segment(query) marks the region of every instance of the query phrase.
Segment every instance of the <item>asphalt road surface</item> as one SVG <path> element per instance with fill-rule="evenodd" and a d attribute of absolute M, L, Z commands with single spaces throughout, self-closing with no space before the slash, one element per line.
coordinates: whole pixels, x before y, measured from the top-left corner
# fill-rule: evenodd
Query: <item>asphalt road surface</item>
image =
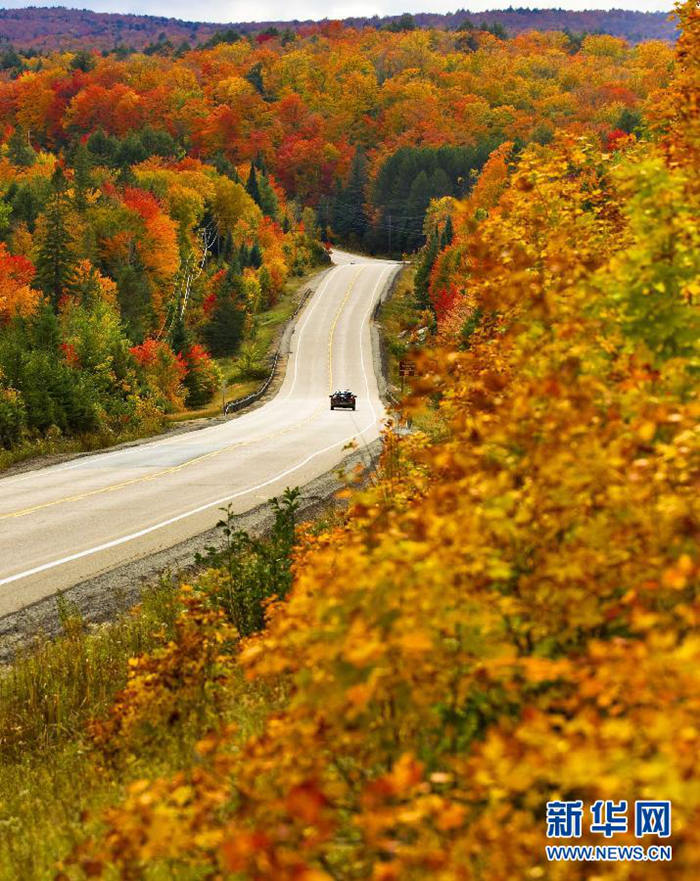
<path fill-rule="evenodd" d="M 354 440 L 362 446 L 378 437 L 384 416 L 373 365 L 370 323 L 374 306 L 399 264 L 334 252 L 334 262 L 296 320 L 285 377 L 278 394 L 261 407 L 223 423 L 134 446 L 98 454 L 0 479 L 0 617 L 104 572 L 172 546 L 211 528 L 220 517 L 220 508 L 231 502 L 234 512 L 245 512 L 290 486 L 300 486 L 337 466 L 347 453 L 345 446 Z M 329 393 L 337 388 L 350 388 L 357 396 L 357 410 L 329 410 Z"/>

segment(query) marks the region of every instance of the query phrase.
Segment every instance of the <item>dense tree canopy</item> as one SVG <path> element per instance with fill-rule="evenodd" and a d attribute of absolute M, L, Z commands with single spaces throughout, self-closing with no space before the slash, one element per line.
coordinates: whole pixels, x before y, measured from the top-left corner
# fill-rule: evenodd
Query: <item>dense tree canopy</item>
<path fill-rule="evenodd" d="M 298 531 L 293 559 L 295 492 L 277 504 L 270 538 L 258 541 L 223 521 L 226 543 L 214 567 L 181 589 L 167 616 L 133 618 L 139 655 L 120 666 L 124 690 L 75 691 L 95 712 L 75 744 L 64 737 L 63 694 L 33 694 L 28 707 L 12 701 L 44 677 L 9 673 L 2 729 L 3 755 L 20 755 L 7 778 L 25 798 L 26 753 L 42 756 L 32 731 L 56 740 L 56 767 L 89 771 L 97 792 L 84 815 L 74 808 L 75 777 L 63 788 L 48 774 L 62 829 L 37 877 L 243 881 L 587 881 L 697 881 L 699 848 L 700 638 L 697 392 L 700 253 L 699 121 L 700 15 L 695 0 L 679 7 L 683 30 L 675 60 L 661 43 L 629 47 L 614 37 L 532 33 L 512 39 L 467 26 L 457 33 L 419 31 L 400 18 L 395 30 L 355 32 L 330 23 L 294 40 L 272 28 L 252 40 L 225 38 L 197 51 L 172 52 L 165 34 L 145 54 L 73 62 L 73 54 L 20 60 L 32 70 L 0 82 L 3 149 L 0 164 L 0 443 L 12 447 L 27 431 L 78 433 L 207 400 L 218 380 L 205 349 L 228 354 L 264 301 L 273 302 L 288 275 L 313 265 L 319 231 L 390 251 L 418 246 L 402 334 L 416 370 L 393 421 L 411 420 L 411 431 L 387 426 L 381 465 L 362 489 L 348 487 L 349 508 Z M 548 801 L 628 801 L 671 800 L 673 860 L 553 862 L 546 857 Z M 82 649 L 91 685 L 123 658 L 82 636 L 79 623 L 67 632 L 64 653 Z M 2 807 L 18 878 L 40 864 L 16 843 L 17 818 Z M 578 844 L 609 843 L 586 822 Z M 640 846 L 633 823 L 614 843 Z M 46 713 L 43 728 L 27 722 L 37 704 Z"/>
<path fill-rule="evenodd" d="M 631 47 L 608 34 L 578 39 L 560 32 L 521 34 L 513 38 L 478 27 L 449 31 L 419 30 L 408 15 L 388 29 L 354 30 L 334 22 L 293 33 L 271 28 L 250 39 L 227 33 L 196 48 L 175 46 L 164 31 L 142 53 L 69 51 L 8 55 L 0 76 L 0 241 L 12 266 L 0 312 L 5 337 L 28 332 L 46 298 L 57 315 L 69 300 L 89 309 L 109 307 L 129 347 L 175 344 L 184 365 L 235 351 L 251 324 L 248 315 L 273 304 L 289 274 L 304 272 L 322 253 L 315 234 L 380 253 L 407 254 L 425 244 L 424 220 L 431 200 L 459 199 L 467 195 L 490 153 L 501 144 L 511 143 L 511 162 L 530 144 L 549 145 L 557 132 L 590 137 L 611 149 L 622 139 L 645 136 L 641 111 L 670 80 L 672 48 L 658 41 Z M 144 364 L 130 364 L 118 407 L 112 395 L 100 401 L 98 421 L 140 421 L 141 399 L 176 409 L 182 401 L 175 359 L 165 360 L 174 370 L 164 394 L 146 381 Z M 58 350 L 78 386 L 85 366 L 61 337 Z M 9 384 L 8 369 L 0 362 L 0 384 L 22 400 L 29 373 Z M 183 330 L 203 354 L 189 363 L 177 335 Z M 201 382 L 189 401 L 203 396 Z"/>
<path fill-rule="evenodd" d="M 131 878 L 144 870 L 227 878 L 403 881 L 591 878 L 591 862 L 548 862 L 546 808 L 549 800 L 672 800 L 672 862 L 595 862 L 599 879 L 696 879 L 700 841 L 697 762 L 700 665 L 698 582 L 697 417 L 699 226 L 697 82 L 700 42 L 697 6 L 687 3 L 676 77 L 643 117 L 653 135 L 642 143 L 628 137 L 611 153 L 591 134 L 558 133 L 548 146 L 504 144 L 491 156 L 469 196 L 431 205 L 428 245 L 432 273 L 420 281 L 435 315 L 437 334 L 414 353 L 417 368 L 406 410 L 414 419 L 414 433 L 387 433 L 381 478 L 352 497 L 350 513 L 341 523 L 303 533 L 290 592 L 269 608 L 266 630 L 239 641 L 220 600 L 224 575 L 216 571 L 185 592 L 179 639 L 133 661 L 127 687 L 92 731 L 99 749 L 126 762 L 207 682 L 223 708 L 264 704 L 264 718 L 254 729 L 230 724 L 202 738 L 190 768 L 170 776 L 134 782 L 121 802 L 103 815 L 104 825 L 72 858 L 90 876 Z M 586 822 L 578 844 L 607 843 Z M 614 843 L 639 844 L 632 822 Z M 444 239 L 445 211 L 450 211 L 451 233 Z"/>

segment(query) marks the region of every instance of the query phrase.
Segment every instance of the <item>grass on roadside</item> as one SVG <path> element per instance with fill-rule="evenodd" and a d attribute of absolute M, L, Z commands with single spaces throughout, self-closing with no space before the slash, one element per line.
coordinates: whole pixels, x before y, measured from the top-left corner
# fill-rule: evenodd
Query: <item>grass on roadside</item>
<path fill-rule="evenodd" d="M 15 761 L 31 751 L 42 751 L 79 734 L 86 719 L 106 708 L 126 680 L 128 658 L 149 650 L 156 642 L 158 634 L 170 634 L 179 608 L 176 590 L 170 579 L 164 576 L 157 584 L 146 589 L 140 604 L 114 622 L 90 627 L 86 626 L 76 609 L 59 595 L 58 608 L 63 634 L 53 641 L 38 636 L 33 644 L 0 674 L 0 761 Z"/>
<path fill-rule="evenodd" d="M 113 798 L 119 783 L 95 762 L 85 730 L 86 720 L 106 711 L 116 694 L 126 681 L 129 658 L 152 648 L 163 633 L 170 634 L 179 609 L 176 586 L 167 578 L 145 591 L 140 605 L 114 622 L 88 629 L 71 605 L 58 600 L 63 634 L 54 641 L 40 638 L 0 674 L 0 880 L 52 878 L 56 856 L 69 850 L 85 833 L 85 811 L 94 811 Z"/>
<path fill-rule="evenodd" d="M 401 385 L 401 379 L 399 375 L 399 361 L 406 356 L 410 346 L 410 333 L 416 329 L 420 314 L 415 305 L 414 286 L 415 268 L 412 264 L 405 264 L 400 271 L 391 292 L 390 298 L 382 304 L 379 319 L 380 329 L 386 356 L 387 376 L 392 392 L 396 397 Z"/>
<path fill-rule="evenodd" d="M 242 344 L 236 355 L 215 359 L 224 379 L 224 391 L 216 394 L 210 404 L 200 409 L 171 414 L 166 417 L 168 422 L 178 422 L 220 415 L 225 403 L 242 398 L 256 391 L 269 374 L 270 364 L 281 328 L 290 318 L 299 303 L 302 294 L 311 278 L 321 270 L 317 266 L 313 271 L 302 277 L 295 276 L 288 279 L 283 292 L 275 305 L 269 309 L 255 316 L 251 337 Z"/>
<path fill-rule="evenodd" d="M 86 727 L 89 720 L 106 716 L 117 693 L 126 685 L 129 659 L 168 643 L 175 635 L 175 621 L 181 609 L 177 584 L 165 579 L 145 593 L 139 606 L 116 621 L 89 630 L 68 607 L 63 611 L 64 634 L 55 640 L 40 640 L 0 674 L 0 881 L 36 881 L 54 878 L 59 860 L 98 829 L 101 811 L 120 800 L 131 781 L 171 774 L 191 765 L 195 744 L 211 729 L 233 721 L 238 726 L 241 738 L 249 736 L 269 709 L 269 694 L 247 683 L 242 675 L 233 678 L 229 688 L 236 698 L 214 701 L 204 688 L 196 703 L 185 712 L 146 731 L 132 751 L 112 764 L 96 749 Z"/>
<path fill-rule="evenodd" d="M 165 418 L 142 425 L 138 430 L 131 429 L 119 432 L 103 431 L 72 437 L 65 437 L 59 433 L 48 432 L 44 437 L 24 441 L 11 449 L 0 448 L 0 472 L 20 463 L 49 456 L 62 456 L 76 453 L 96 451 L 117 445 L 157 435 L 161 432 L 165 424 Z"/>
<path fill-rule="evenodd" d="M 54 640 L 40 638 L 0 674 L 0 881 L 36 881 L 54 878 L 60 861 L 79 843 L 98 831 L 101 811 L 122 799 L 130 782 L 170 775 L 191 766 L 196 743 L 212 730 L 233 722 L 241 743 L 255 731 L 282 696 L 282 690 L 248 681 L 235 664 L 228 663 L 226 677 L 212 676 L 199 667 L 200 655 L 190 655 L 191 624 L 199 619 L 184 611 L 189 598 L 200 594 L 244 633 L 262 625 L 261 613 L 270 591 L 282 596 L 291 578 L 289 569 L 294 538 L 296 491 L 287 491 L 278 505 L 273 499 L 274 526 L 260 539 L 236 530 L 231 514 L 221 524 L 222 548 L 211 547 L 198 562 L 217 567 L 205 570 L 186 588 L 176 579 L 166 576 L 145 591 L 139 605 L 111 623 L 88 628 L 68 599 L 57 598 L 63 634 Z M 140 698 L 148 718 L 130 732 L 127 742 L 111 735 L 106 751 L 90 733 L 88 722 L 109 719 L 117 694 L 126 686 L 132 659 L 150 653 L 152 657 L 171 657 L 172 665 L 159 685 L 150 681 Z M 175 712 L 158 713 L 158 689 L 172 690 Z M 148 881 L 173 880 L 167 869 L 149 870 Z M 176 875 L 180 881 L 195 881 L 186 867 Z M 196 669 L 195 687 L 188 690 L 188 676 Z M 61 877 L 74 878 L 72 867 L 66 866 Z M 133 708 L 133 697 L 126 691 L 126 708 Z M 247 612 L 242 621 L 234 614 L 242 608 Z"/>

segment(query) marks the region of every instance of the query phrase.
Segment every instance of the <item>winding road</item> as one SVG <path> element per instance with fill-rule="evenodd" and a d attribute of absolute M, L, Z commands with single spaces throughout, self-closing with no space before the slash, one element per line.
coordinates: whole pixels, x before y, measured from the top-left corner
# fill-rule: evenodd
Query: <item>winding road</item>
<path fill-rule="evenodd" d="M 220 517 L 219 508 L 230 503 L 236 513 L 250 510 L 289 486 L 302 485 L 336 467 L 347 453 L 348 442 L 369 443 L 379 435 L 384 414 L 374 370 L 370 326 L 374 306 L 400 264 L 334 252 L 333 263 L 296 320 L 285 377 L 278 393 L 261 407 L 222 423 L 146 443 L 82 457 L 63 464 L 38 469 L 0 479 L 0 617 L 95 576 L 170 547 L 210 529 Z M 330 410 L 328 394 L 336 388 L 350 388 L 358 395 L 357 410 Z"/>

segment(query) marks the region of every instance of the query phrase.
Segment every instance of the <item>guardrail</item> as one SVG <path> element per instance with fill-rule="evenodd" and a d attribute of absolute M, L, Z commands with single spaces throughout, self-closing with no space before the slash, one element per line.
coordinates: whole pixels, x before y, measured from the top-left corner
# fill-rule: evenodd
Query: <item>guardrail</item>
<path fill-rule="evenodd" d="M 241 398 L 230 401 L 225 404 L 223 408 L 224 415 L 229 415 L 243 409 L 258 400 L 265 394 L 271 383 L 275 375 L 279 359 L 282 353 L 282 345 L 280 343 L 272 359 L 269 374 L 257 390 Z M 303 293 L 301 298 L 294 311 L 288 320 L 287 325 L 291 324 L 303 307 L 311 293 L 311 289 L 307 288 Z"/>

